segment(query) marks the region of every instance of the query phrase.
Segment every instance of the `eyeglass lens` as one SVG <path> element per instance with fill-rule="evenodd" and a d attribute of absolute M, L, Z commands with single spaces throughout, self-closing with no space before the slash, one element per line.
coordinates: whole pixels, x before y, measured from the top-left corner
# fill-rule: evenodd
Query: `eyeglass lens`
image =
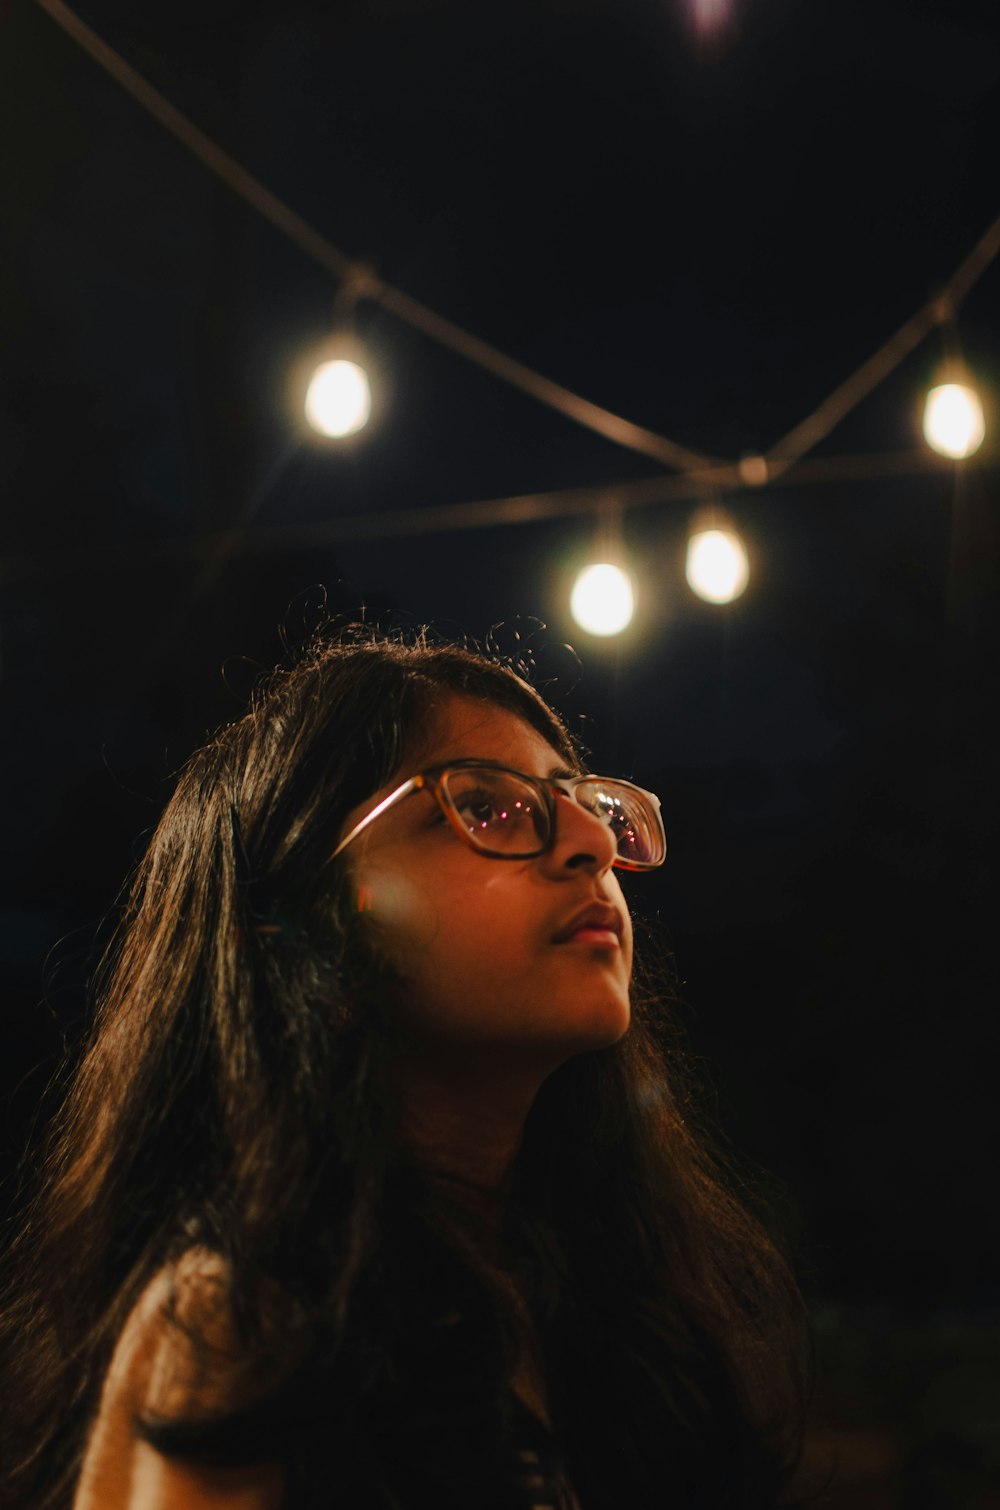
<path fill-rule="evenodd" d="M 649 803 L 642 793 L 612 780 L 600 779 L 581 782 L 574 788 L 578 802 L 605 822 L 615 835 L 618 855 L 622 861 L 643 865 L 660 858 L 659 826 L 656 815 L 650 811 Z"/>
<path fill-rule="evenodd" d="M 536 852 L 547 843 L 549 832 L 549 811 L 543 792 L 536 785 L 512 773 L 485 768 L 448 771 L 445 781 L 447 796 L 465 825 L 473 844 L 499 853 L 517 855 Z M 615 836 L 620 860 L 641 865 L 656 861 L 661 847 L 657 820 L 642 793 L 611 780 L 596 778 L 575 785 L 576 800 L 610 827 Z"/>
<path fill-rule="evenodd" d="M 548 812 L 542 793 L 533 785 L 512 774 L 487 768 L 470 768 L 446 773 L 445 787 L 448 798 L 464 823 L 473 842 L 484 848 L 514 855 L 540 849 L 548 835 Z"/>

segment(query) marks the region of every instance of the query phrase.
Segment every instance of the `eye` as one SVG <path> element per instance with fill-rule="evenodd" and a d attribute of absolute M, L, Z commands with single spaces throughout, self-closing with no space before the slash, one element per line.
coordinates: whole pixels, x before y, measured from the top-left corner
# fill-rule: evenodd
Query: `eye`
<path fill-rule="evenodd" d="M 617 804 L 613 808 L 607 809 L 607 820 L 609 825 L 616 834 L 622 835 L 631 831 L 632 825 L 629 815 Z"/>
<path fill-rule="evenodd" d="M 540 820 L 540 795 L 530 782 L 511 771 L 480 768 L 472 771 L 456 772 L 449 777 L 448 793 L 455 810 L 472 841 L 491 851 L 501 851 L 513 854 L 531 850 L 536 844 Z"/>
<path fill-rule="evenodd" d="M 595 816 L 602 820 L 618 838 L 631 834 L 634 828 L 634 816 L 619 796 L 605 791 L 599 791 L 582 799 L 582 805 Z"/>
<path fill-rule="evenodd" d="M 472 789 L 463 793 L 455 802 L 457 810 L 465 823 L 471 828 L 486 828 L 498 821 L 502 821 L 510 815 L 497 801 L 496 794 L 482 789 Z"/>

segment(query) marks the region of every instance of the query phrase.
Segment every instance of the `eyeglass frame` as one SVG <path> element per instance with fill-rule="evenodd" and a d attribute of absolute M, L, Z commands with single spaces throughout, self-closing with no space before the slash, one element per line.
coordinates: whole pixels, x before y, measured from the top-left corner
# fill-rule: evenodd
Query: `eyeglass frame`
<path fill-rule="evenodd" d="M 413 791 L 428 790 L 455 831 L 473 851 L 489 858 L 516 860 L 538 858 L 549 851 L 555 842 L 557 813 L 554 792 L 559 791 L 600 821 L 599 815 L 584 807 L 575 794 L 576 787 L 585 782 L 608 782 L 635 792 L 649 803 L 662 841 L 662 858 L 651 862 L 628 861 L 616 853 L 611 867 L 634 871 L 646 871 L 658 868 L 664 863 L 667 852 L 667 842 L 662 820 L 660 799 L 657 795 L 623 778 L 602 777 L 589 772 L 570 777 L 544 777 L 523 772 L 498 762 L 473 758 L 448 762 L 430 768 L 407 779 L 354 826 L 331 853 L 331 860 L 339 856 L 348 845 L 376 819 Z M 517 777 L 540 790 L 548 818 L 548 837 L 537 849 L 514 853 L 493 850 L 477 842 L 446 794 L 444 783 L 451 772 L 479 768 L 497 771 Z"/>

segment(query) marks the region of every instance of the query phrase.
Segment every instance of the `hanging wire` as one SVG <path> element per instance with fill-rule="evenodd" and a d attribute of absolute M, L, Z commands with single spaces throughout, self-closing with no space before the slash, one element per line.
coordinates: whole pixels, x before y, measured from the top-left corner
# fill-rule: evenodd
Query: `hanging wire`
<path fill-rule="evenodd" d="M 378 277 L 369 265 L 351 258 L 284 203 L 169 102 L 61 0 L 35 0 L 38 5 L 122 87 L 220 179 L 325 269 L 433 340 L 579 424 L 636 453 L 646 455 L 703 485 L 756 488 L 775 481 L 799 462 L 936 327 L 952 321 L 958 306 L 1000 251 L 1000 214 L 936 295 L 932 297 L 826 399 L 768 451 L 734 464 L 694 451 L 587 400 L 522 364 Z M 508 504 L 516 516 L 524 500 L 510 499 L 491 505 L 465 505 L 466 511 Z M 449 525 L 424 524 L 424 528 L 463 527 L 459 506 L 446 511 L 455 518 Z M 863 475 L 852 469 L 857 459 L 843 458 L 844 475 Z M 872 475 L 884 475 L 874 458 Z M 814 477 L 838 475 L 820 470 Z M 796 480 L 807 479 L 796 466 Z M 903 470 L 914 470 L 907 460 Z"/>
<path fill-rule="evenodd" d="M 570 419 L 617 444 L 682 472 L 710 466 L 719 459 L 696 452 L 589 401 L 504 353 L 378 277 L 368 265 L 358 263 L 309 224 L 188 119 L 61 0 L 35 1 L 88 55 L 227 186 L 337 279 L 361 279 L 365 295 L 423 334 Z"/>
<path fill-rule="evenodd" d="M 311 548 L 525 524 L 543 520 L 598 516 L 610 492 L 607 484 L 419 508 L 359 513 L 292 525 L 239 526 L 214 532 L 120 542 L 108 541 L 89 549 L 74 546 L 73 551 L 12 555 L 0 559 L 0 584 L 77 574 L 82 568 L 95 575 L 171 560 L 211 560 L 237 553 L 272 552 L 278 547 Z M 773 480 L 776 487 L 842 481 L 862 481 L 932 472 L 953 474 L 954 462 L 927 449 L 896 453 L 807 458 Z M 622 510 L 704 499 L 706 485 L 730 486 L 734 469 L 718 469 L 688 476 L 659 476 L 622 482 L 612 489 Z M 994 468 L 1000 461 L 1000 448 L 982 449 L 962 462 L 964 471 Z"/>
<path fill-rule="evenodd" d="M 919 309 L 870 357 L 815 410 L 766 453 L 764 459 L 769 480 L 779 475 L 814 447 L 863 399 L 897 367 L 935 326 L 953 327 L 958 306 L 1000 251 L 1000 218 L 999 214 L 943 287 Z"/>

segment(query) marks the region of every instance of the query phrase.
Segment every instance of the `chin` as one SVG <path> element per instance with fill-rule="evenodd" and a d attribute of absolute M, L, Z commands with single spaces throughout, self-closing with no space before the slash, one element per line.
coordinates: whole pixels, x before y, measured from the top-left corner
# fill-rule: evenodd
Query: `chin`
<path fill-rule="evenodd" d="M 630 1006 L 627 999 L 597 1002 L 587 1010 L 579 1004 L 574 1009 L 572 1025 L 572 1036 L 579 1040 L 577 1052 L 609 1046 L 619 1041 L 628 1030 L 630 1023 Z"/>

